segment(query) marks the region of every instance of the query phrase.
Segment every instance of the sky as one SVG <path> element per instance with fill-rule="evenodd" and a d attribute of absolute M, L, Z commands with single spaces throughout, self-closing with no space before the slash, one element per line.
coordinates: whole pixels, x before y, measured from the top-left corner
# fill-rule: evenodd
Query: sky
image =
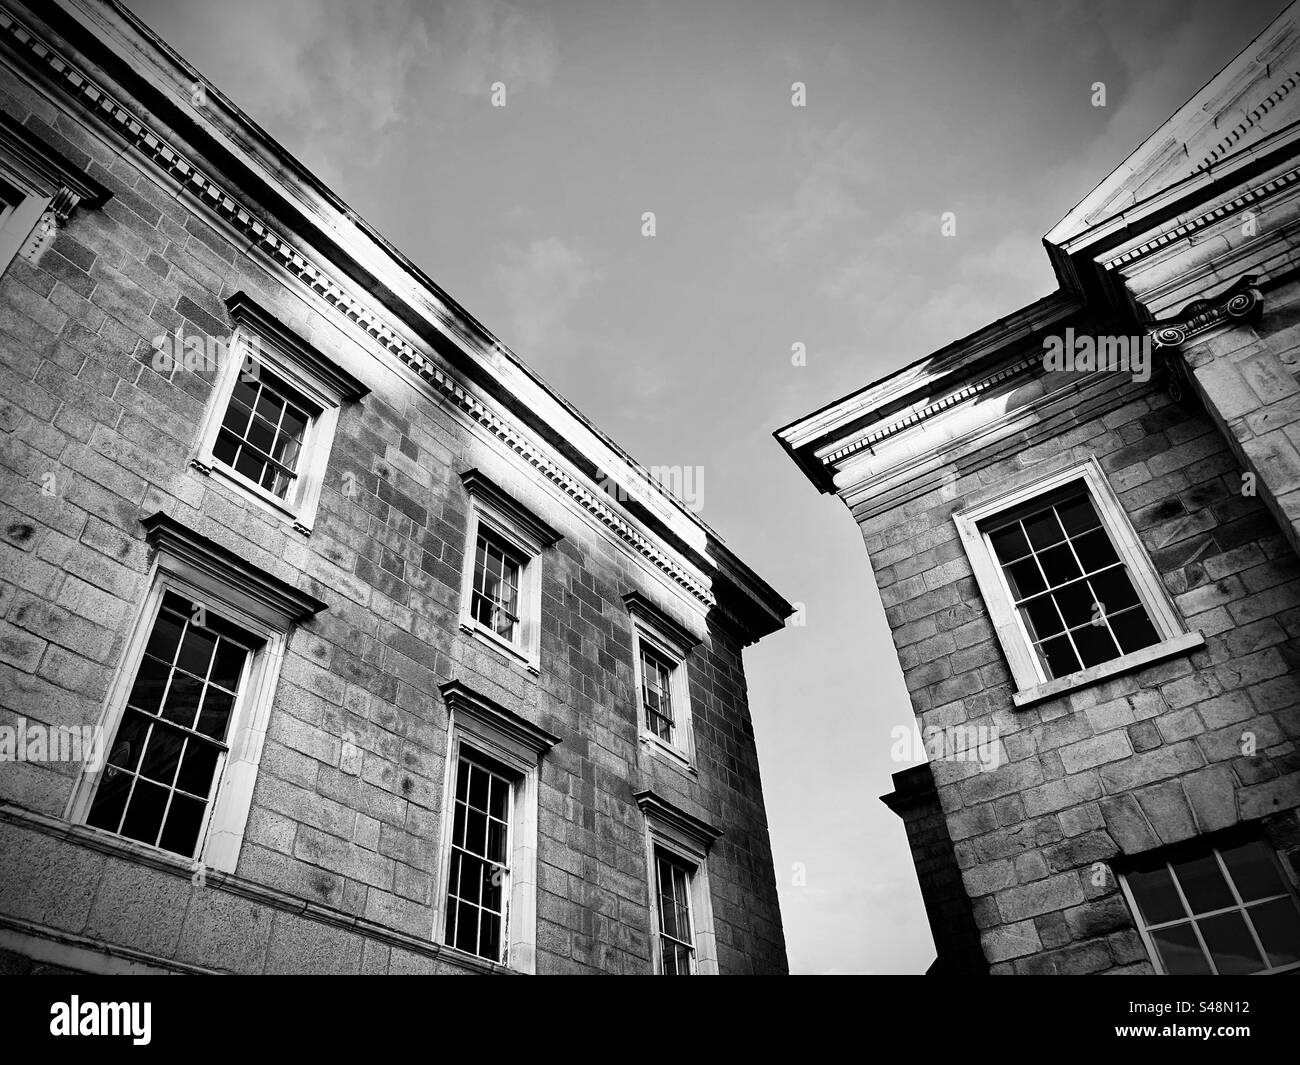
<path fill-rule="evenodd" d="M 374 3 L 351 0 L 128 0 L 136 14 L 644 466 L 693 467 L 702 515 L 736 553 L 803 611 L 804 625 L 787 627 L 744 653 L 792 973 L 923 973 L 935 954 L 901 821 L 878 800 L 905 766 L 892 731 L 914 721 L 861 537 L 843 504 L 816 491 L 772 439 L 772 431 L 1056 289 L 1041 237 L 1278 13 L 1282 0 L 924 0 L 778 3 L 773 0 L 462 0 Z M 793 83 L 804 84 L 804 106 L 793 106 Z M 495 83 L 505 86 L 504 106 L 492 106 Z M 654 236 L 643 235 L 645 212 L 654 212 Z M 955 214 L 955 233 L 943 235 L 944 213 Z"/>

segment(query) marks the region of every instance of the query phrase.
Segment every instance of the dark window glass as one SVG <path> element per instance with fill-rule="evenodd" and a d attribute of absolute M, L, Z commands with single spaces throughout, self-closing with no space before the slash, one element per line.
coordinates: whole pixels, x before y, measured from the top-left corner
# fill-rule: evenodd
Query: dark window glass
<path fill-rule="evenodd" d="M 1065 676 L 1159 642 L 1158 634 L 1086 491 L 1067 492 L 988 534 L 993 550 L 1003 569 L 1009 589 L 1048 679 Z"/>
<path fill-rule="evenodd" d="M 694 971 L 694 939 L 690 905 L 690 882 L 694 871 L 664 852 L 656 850 L 655 858 L 661 958 L 663 975 L 691 975 Z"/>
<path fill-rule="evenodd" d="M 471 597 L 471 614 L 477 622 L 512 643 L 518 643 L 521 633 L 518 601 L 522 561 L 511 549 L 484 530 L 480 530 L 476 547 L 476 558 Z"/>
<path fill-rule="evenodd" d="M 1180 847 L 1174 860 L 1128 874 L 1125 879 L 1137 909 L 1137 915 L 1166 973 L 1240 975 L 1275 972 L 1300 972 L 1300 906 L 1278 869 L 1272 851 L 1258 839 L 1223 848 L 1207 847 L 1197 854 Z"/>
<path fill-rule="evenodd" d="M 303 441 L 312 417 L 320 415 L 319 409 L 277 375 L 259 365 L 253 367 L 255 374 L 242 373 L 233 393 L 213 450 L 214 457 L 280 498 L 286 498 L 298 474 L 297 467 Z"/>
<path fill-rule="evenodd" d="M 225 742 L 234 713 L 239 680 L 256 639 L 204 608 L 168 591 L 152 628 L 87 819 L 90 825 L 193 858 L 210 797 L 226 751 Z M 229 690 L 216 684 L 218 670 L 222 681 L 232 685 Z"/>
<path fill-rule="evenodd" d="M 488 759 L 462 754 L 457 763 L 451 856 L 449 860 L 445 941 L 457 948 L 494 961 L 502 961 L 505 909 L 509 888 L 509 812 L 512 783 L 497 766 Z"/>

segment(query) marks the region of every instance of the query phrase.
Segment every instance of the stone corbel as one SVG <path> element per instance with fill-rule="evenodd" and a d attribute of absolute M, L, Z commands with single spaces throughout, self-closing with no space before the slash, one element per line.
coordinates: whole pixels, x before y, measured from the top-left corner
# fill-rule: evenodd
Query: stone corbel
<path fill-rule="evenodd" d="M 56 227 L 64 227 L 78 206 L 99 207 L 111 196 L 108 190 L 40 138 L 36 133 L 7 115 L 0 114 L 0 159 L 34 190 L 39 190 L 50 198 L 42 218 Z"/>
<path fill-rule="evenodd" d="M 1147 331 L 1153 350 L 1166 374 L 1167 392 L 1179 404 L 1188 405 L 1195 403 L 1195 392 L 1191 385 L 1187 362 L 1182 350 L 1189 341 L 1220 326 L 1236 322 L 1251 323 L 1258 320 L 1263 308 L 1263 295 L 1257 286 L 1258 276 L 1246 274 L 1217 296 L 1196 299 L 1187 304 L 1178 314 L 1151 324 Z"/>
<path fill-rule="evenodd" d="M 1148 332 L 1156 349 L 1179 348 L 1189 340 L 1218 326 L 1236 321 L 1250 322 L 1256 320 L 1262 311 L 1263 297 L 1257 286 L 1258 276 L 1246 274 L 1226 290 L 1216 296 L 1198 299 L 1189 303 L 1174 317 L 1153 323 Z"/>

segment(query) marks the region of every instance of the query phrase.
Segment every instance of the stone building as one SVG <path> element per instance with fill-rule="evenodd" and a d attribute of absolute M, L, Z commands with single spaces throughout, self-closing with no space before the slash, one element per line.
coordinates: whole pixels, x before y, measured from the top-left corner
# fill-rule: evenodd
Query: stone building
<path fill-rule="evenodd" d="M 0 426 L 3 430 L 3 564 L 0 594 L 0 968 L 103 972 L 554 973 L 784 973 L 786 958 L 741 649 L 781 627 L 791 608 L 707 527 L 125 9 L 109 0 L 44 4 L 0 0 Z"/>
<path fill-rule="evenodd" d="M 1300 819 L 1300 563 L 1300 33 L 1293 5 L 1062 220 L 1044 239 L 1060 289 L 776 433 L 814 485 L 843 499 L 862 531 L 919 727 L 927 743 L 939 801 L 991 973 L 1218 973 L 1295 971 L 1300 965 Z M 961 756 L 976 745 L 995 755 L 985 761 Z"/>
<path fill-rule="evenodd" d="M 981 946 L 970 899 L 966 892 L 930 766 L 925 762 L 893 774 L 894 791 L 881 797 L 882 801 L 902 819 L 916 869 L 924 905 L 937 954 L 926 975 L 959 976 L 987 975 L 988 967 Z"/>

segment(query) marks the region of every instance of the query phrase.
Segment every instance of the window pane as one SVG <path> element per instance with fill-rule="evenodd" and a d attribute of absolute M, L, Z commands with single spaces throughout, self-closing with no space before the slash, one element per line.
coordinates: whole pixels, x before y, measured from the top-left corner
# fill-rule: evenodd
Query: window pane
<path fill-rule="evenodd" d="M 999 560 L 1005 565 L 1029 554 L 1029 544 L 1018 522 L 1017 523 L 990 535 L 991 542 Z"/>
<path fill-rule="evenodd" d="M 155 845 L 169 794 L 168 789 L 141 779 L 137 779 L 121 831 L 123 836 Z"/>
<path fill-rule="evenodd" d="M 273 392 L 264 386 L 261 391 L 255 406 L 255 416 L 260 418 L 269 423 L 273 426 L 278 423 L 284 404 Z"/>
<path fill-rule="evenodd" d="M 489 859 L 495 862 L 505 863 L 506 859 L 507 827 L 504 822 L 493 819 L 488 822 L 488 837 L 486 855 Z"/>
<path fill-rule="evenodd" d="M 166 687 L 170 666 L 146 654 L 142 659 L 135 683 L 128 699 L 128 704 L 148 713 L 157 713 Z"/>
<path fill-rule="evenodd" d="M 1138 905 L 1142 919 L 1149 926 L 1183 918 L 1187 916 L 1167 869 L 1163 867 L 1154 870 L 1129 874 L 1127 880 Z"/>
<path fill-rule="evenodd" d="M 1155 931 L 1151 934 L 1166 972 L 1172 975 L 1184 975 L 1209 974 L 1211 970 L 1197 941 L 1191 923 L 1186 923 Z"/>
<path fill-rule="evenodd" d="M 1059 636 L 1042 644 L 1040 650 L 1051 678 L 1065 676 L 1079 671 L 1080 667 L 1078 659 L 1067 637 Z"/>
<path fill-rule="evenodd" d="M 187 743 L 187 747 L 181 769 L 176 781 L 176 787 L 205 799 L 210 793 L 220 752 L 215 746 L 191 738 Z"/>
<path fill-rule="evenodd" d="M 145 652 L 134 685 L 109 750 L 109 764 L 97 786 L 88 823 L 190 857 L 194 852 L 221 761 L 222 747 L 182 731 L 192 729 L 201 705 L 200 728 L 222 741 L 234 716 L 237 692 L 216 687 L 203 678 L 218 659 L 222 678 L 237 688 L 252 637 L 217 615 L 207 614 L 205 628 L 192 623 L 193 603 L 168 591 L 146 646 L 176 656 L 176 665 Z M 184 670 L 182 666 L 200 672 L 197 676 Z M 157 712 L 157 719 L 141 711 Z"/>
<path fill-rule="evenodd" d="M 1300 912 L 1294 899 L 1288 895 L 1288 897 L 1250 907 L 1248 911 L 1252 922 L 1269 958 L 1269 964 L 1275 967 L 1300 962 Z"/>
<path fill-rule="evenodd" d="M 500 918 L 494 913 L 484 912 L 480 932 L 479 955 L 495 961 L 500 959 L 501 953 L 501 925 Z"/>
<path fill-rule="evenodd" d="M 494 817 L 505 821 L 507 814 L 507 807 L 510 788 L 509 783 L 499 776 L 493 775 L 491 779 L 491 799 L 488 807 L 489 813 Z"/>
<path fill-rule="evenodd" d="M 185 634 L 176 664 L 182 669 L 200 678 L 206 678 L 216 641 L 214 635 L 191 624 Z"/>
<path fill-rule="evenodd" d="M 501 912 L 504 892 L 504 871 L 500 867 L 484 862 L 481 866 L 481 892 L 480 903 L 485 909 L 495 912 Z"/>
<path fill-rule="evenodd" d="M 1054 596 L 1067 627 L 1072 628 L 1091 623 L 1095 616 L 1094 611 L 1095 602 L 1087 581 L 1078 581 L 1059 589 Z"/>
<path fill-rule="evenodd" d="M 1118 648 L 1105 625 L 1094 626 L 1086 625 L 1071 632 L 1084 669 L 1119 656 Z"/>
<path fill-rule="evenodd" d="M 1032 639 L 1041 640 L 1063 631 L 1064 627 L 1053 598 L 1049 593 L 1026 602 L 1022 608 Z"/>
<path fill-rule="evenodd" d="M 1267 848 L 1258 841 L 1251 841 L 1240 846 L 1223 849 L 1221 853 L 1237 890 L 1243 901 L 1248 902 L 1285 893 L 1286 889 Z"/>
<path fill-rule="evenodd" d="M 173 730 L 156 724 L 152 730 L 140 771 L 145 776 L 160 783 L 170 785 L 173 780 L 180 757 L 183 738 Z"/>
<path fill-rule="evenodd" d="M 465 847 L 473 853 L 481 855 L 486 853 L 487 815 L 471 807 L 467 812 L 466 842 Z"/>
<path fill-rule="evenodd" d="M 1235 911 L 1197 921 L 1199 928 L 1220 975 L 1248 974 L 1260 970 L 1264 966 L 1241 912 Z"/>
<path fill-rule="evenodd" d="M 1057 510 L 1067 534 L 1072 538 L 1091 529 L 1097 528 L 1101 522 L 1089 498 L 1084 495 L 1075 499 L 1058 505 Z"/>
<path fill-rule="evenodd" d="M 1062 544 L 1039 553 L 1038 559 L 1050 587 L 1055 587 L 1076 579 L 1082 575 L 1074 556 L 1073 552 L 1068 544 Z"/>
<path fill-rule="evenodd" d="M 206 806 L 206 802 L 181 795 L 174 795 L 166 818 L 166 822 L 159 845 L 165 849 L 189 857 L 193 857 Z"/>
<path fill-rule="evenodd" d="M 242 439 L 252 414 L 250 407 L 246 404 L 235 400 L 228 407 L 222 425 L 235 439 Z"/>
<path fill-rule="evenodd" d="M 495 961 L 500 960 L 506 897 L 509 891 L 508 848 L 508 824 L 505 818 L 491 818 L 485 810 L 489 807 L 507 815 L 509 809 L 510 782 L 492 769 L 463 756 L 457 761 L 453 830 L 453 845 L 448 868 L 448 913 L 446 941 L 457 948 L 470 951 Z"/>
<path fill-rule="evenodd" d="M 259 386 L 256 379 L 241 373 L 234 388 L 232 395 L 232 402 L 240 404 L 247 409 L 251 409 L 256 402 Z"/>
<path fill-rule="evenodd" d="M 304 412 L 296 408 L 291 407 L 285 411 L 280 427 L 281 433 L 293 441 L 301 441 L 305 433 L 308 417 Z"/>
<path fill-rule="evenodd" d="M 116 833 L 123 813 L 130 790 L 135 778 L 124 772 L 108 768 L 97 789 L 91 811 L 87 819 L 89 825 Z"/>
<path fill-rule="evenodd" d="M 467 769 L 470 775 L 469 796 L 469 804 L 477 810 L 486 810 L 488 806 L 488 798 L 490 782 L 488 773 L 475 765 L 467 765 Z"/>
<path fill-rule="evenodd" d="M 1124 567 L 1116 567 L 1090 577 L 1090 582 L 1097 599 L 1104 607 L 1106 613 L 1116 613 L 1139 603 L 1139 598 Z"/>
<path fill-rule="evenodd" d="M 227 639 L 223 639 L 219 644 L 210 677 L 212 682 L 232 691 L 237 687 L 247 652 L 243 648 Z"/>
<path fill-rule="evenodd" d="M 1159 635 L 1143 609 L 1139 607 L 1107 618 L 1123 652 L 1127 654 L 1159 642 Z"/>
<path fill-rule="evenodd" d="M 239 442 L 223 431 L 215 443 L 213 449 L 213 453 L 216 460 L 228 466 L 235 466 L 239 448 Z"/>
<path fill-rule="evenodd" d="M 226 739 L 229 723 L 232 716 L 235 699 L 234 694 L 209 685 L 206 690 L 196 727 L 200 733 L 222 742 Z"/>
<path fill-rule="evenodd" d="M 1115 564 L 1119 559 L 1106 532 L 1102 530 L 1097 530 L 1081 537 L 1073 542 L 1075 550 L 1086 572 L 1092 573 Z"/>
<path fill-rule="evenodd" d="M 1007 566 L 1006 572 L 1013 596 L 1018 599 L 1023 599 L 1045 590 L 1047 586 L 1041 574 L 1037 561 L 1032 556 Z"/>
<path fill-rule="evenodd" d="M 477 940 L 478 908 L 467 903 L 454 903 L 457 914 L 454 946 L 470 953 L 477 953 Z"/>
<path fill-rule="evenodd" d="M 134 771 L 139 764 L 149 726 L 149 720 L 141 714 L 131 710 L 127 710 L 114 741 L 108 760 L 109 764 L 127 771 Z"/>
<path fill-rule="evenodd" d="M 275 428 L 274 424 L 255 414 L 245 437 L 248 443 L 261 452 L 269 455 L 275 436 Z"/>
<path fill-rule="evenodd" d="M 1023 524 L 1032 546 L 1037 551 L 1042 551 L 1054 544 L 1060 543 L 1065 537 L 1059 521 L 1053 509 L 1048 510 L 1024 520 Z"/>
<path fill-rule="evenodd" d="M 204 686 L 202 681 L 175 670 L 162 713 L 164 719 L 187 728 L 193 726 Z"/>
<path fill-rule="evenodd" d="M 1045 503 L 1040 510 L 1017 523 L 989 534 L 1026 629 L 1050 680 L 1114 659 L 1159 641 L 1159 637 L 1090 497 L 1083 491 L 1056 504 Z M 1021 546 L 1033 552 L 1027 557 L 1016 557 Z M 1056 639 L 1065 630 L 1072 634 L 1068 640 Z M 1091 625 L 1097 618 L 1104 618 L 1109 624 Z"/>
<path fill-rule="evenodd" d="M 1233 906 L 1234 901 L 1222 874 L 1217 860 L 1213 853 L 1181 862 L 1173 863 L 1175 873 L 1194 915 Z"/>
<path fill-rule="evenodd" d="M 235 468 L 237 472 L 255 482 L 258 481 L 265 466 L 251 451 L 244 449 L 240 453 L 235 463 Z"/>
<path fill-rule="evenodd" d="M 163 609 L 159 614 L 152 633 L 146 646 L 146 653 L 156 659 L 169 664 L 174 660 L 183 625 L 183 619 Z"/>

